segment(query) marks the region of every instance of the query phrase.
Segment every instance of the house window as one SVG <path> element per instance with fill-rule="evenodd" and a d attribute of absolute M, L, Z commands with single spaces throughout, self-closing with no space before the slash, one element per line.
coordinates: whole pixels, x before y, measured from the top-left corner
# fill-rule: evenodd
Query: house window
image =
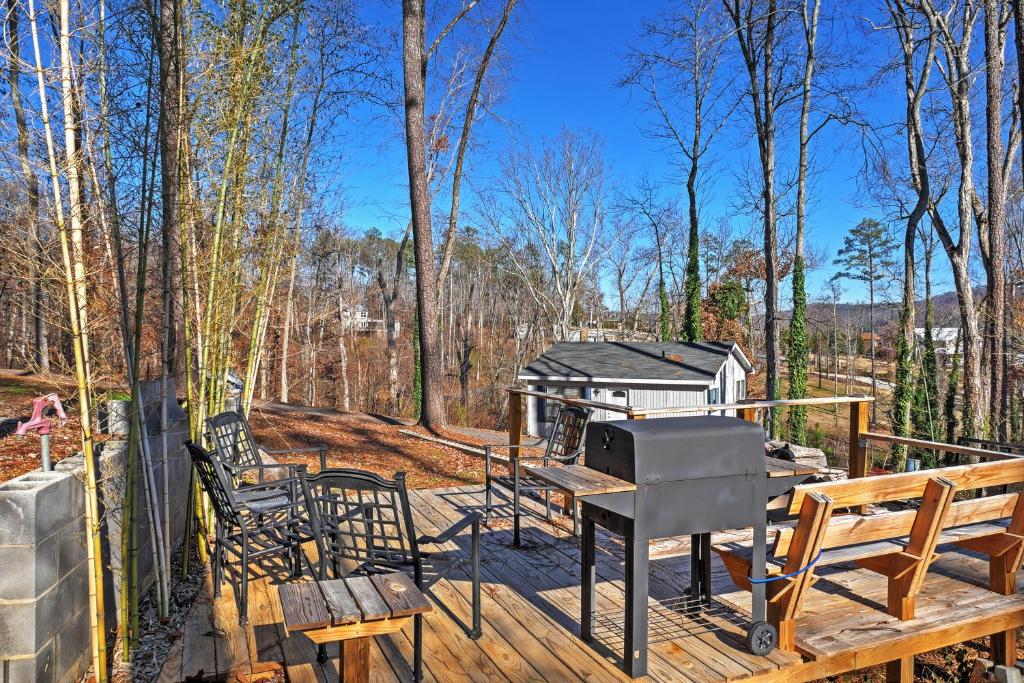
<path fill-rule="evenodd" d="M 715 387 L 715 388 L 708 388 L 707 402 L 709 405 L 718 404 L 720 401 L 720 392 L 719 388 Z"/>
<path fill-rule="evenodd" d="M 735 399 L 738 401 L 746 398 L 747 385 L 746 378 L 736 380 L 735 385 Z"/>

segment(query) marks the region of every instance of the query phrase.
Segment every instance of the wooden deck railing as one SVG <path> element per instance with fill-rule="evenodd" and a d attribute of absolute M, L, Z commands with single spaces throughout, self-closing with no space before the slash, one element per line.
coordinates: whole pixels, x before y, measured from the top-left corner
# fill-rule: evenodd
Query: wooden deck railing
<path fill-rule="evenodd" d="M 863 442 L 875 442 L 904 445 L 910 448 L 937 451 L 978 458 L 983 461 L 994 460 L 1021 459 L 1024 455 L 980 448 L 918 439 L 907 437 L 899 437 L 887 434 L 867 432 L 861 435 Z"/>
<path fill-rule="evenodd" d="M 565 405 L 580 406 L 613 411 L 625 415 L 627 419 L 644 419 L 679 413 L 709 414 L 734 409 L 740 418 L 753 422 L 760 421 L 761 411 L 786 407 L 805 406 L 849 405 L 849 457 L 848 476 L 852 478 L 867 476 L 869 467 L 866 446 L 863 435 L 868 433 L 869 404 L 875 399 L 867 395 L 774 400 L 748 399 L 736 403 L 658 408 L 644 408 L 614 404 L 579 398 L 565 397 L 517 387 L 508 387 L 509 398 L 508 411 L 509 443 L 518 445 L 522 443 L 522 434 L 524 426 L 522 398 L 530 396 Z"/>

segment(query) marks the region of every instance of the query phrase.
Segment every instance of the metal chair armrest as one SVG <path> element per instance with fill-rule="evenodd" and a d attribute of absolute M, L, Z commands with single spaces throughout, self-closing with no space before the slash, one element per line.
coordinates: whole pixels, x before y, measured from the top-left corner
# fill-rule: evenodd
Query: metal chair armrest
<path fill-rule="evenodd" d="M 294 476 L 294 472 L 301 470 L 305 470 L 306 464 L 286 463 L 266 463 L 268 464 L 243 466 L 230 466 L 230 471 L 234 474 L 243 474 L 246 472 L 254 470 L 279 469 L 284 469 L 289 472 L 290 476 Z"/>
<path fill-rule="evenodd" d="M 417 539 L 418 543 L 425 544 L 439 544 L 448 542 L 457 535 L 471 525 L 478 528 L 482 519 L 480 513 L 473 512 L 467 515 L 444 531 L 434 536 L 430 536 L 424 535 Z"/>
<path fill-rule="evenodd" d="M 514 455 L 510 455 L 509 458 L 510 462 L 514 462 L 517 463 L 525 461 L 545 461 L 547 458 L 544 456 L 530 456 Z"/>
<path fill-rule="evenodd" d="M 293 448 L 271 449 L 263 448 L 264 451 L 269 454 L 304 453 L 321 452 L 319 451 L 327 450 L 327 445 L 321 445 L 317 446 L 299 447 Z"/>
<path fill-rule="evenodd" d="M 483 444 L 482 447 L 486 450 L 498 448 L 513 449 L 519 449 L 533 447 L 527 444 L 513 444 L 494 443 L 490 444 Z"/>

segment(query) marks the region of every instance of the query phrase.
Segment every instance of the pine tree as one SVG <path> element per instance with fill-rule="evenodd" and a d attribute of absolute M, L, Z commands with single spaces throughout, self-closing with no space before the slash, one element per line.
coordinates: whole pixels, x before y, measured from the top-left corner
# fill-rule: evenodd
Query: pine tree
<path fill-rule="evenodd" d="M 897 245 L 877 220 L 865 218 L 844 237 L 844 245 L 839 251 L 833 263 L 843 269 L 834 275 L 834 279 L 851 279 L 867 283 L 869 298 L 869 327 L 870 339 L 869 352 L 871 363 L 872 396 L 877 397 L 875 314 L 876 291 L 888 276 L 888 274 L 895 266 L 892 255 Z M 872 422 L 877 421 L 877 400 L 872 405 Z"/>

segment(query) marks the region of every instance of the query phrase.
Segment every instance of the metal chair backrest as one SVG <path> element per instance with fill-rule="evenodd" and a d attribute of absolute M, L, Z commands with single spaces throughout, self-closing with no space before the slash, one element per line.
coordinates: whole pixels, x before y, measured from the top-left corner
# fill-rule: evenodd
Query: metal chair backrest
<path fill-rule="evenodd" d="M 216 516 L 225 523 L 236 525 L 239 521 L 239 517 L 228 481 L 228 477 L 220 465 L 209 452 L 200 446 L 187 440 L 185 444 L 190 454 L 193 465 L 197 472 L 201 485 L 209 497 Z"/>
<path fill-rule="evenodd" d="M 551 460 L 565 464 L 575 464 L 583 450 L 584 437 L 586 426 L 592 414 L 592 409 L 578 406 L 563 405 L 557 417 L 550 436 L 544 458 L 545 466 Z"/>
<path fill-rule="evenodd" d="M 210 436 L 214 444 L 217 456 L 221 463 L 232 468 L 259 467 L 263 464 L 257 445 L 252 435 L 247 421 L 243 415 L 234 411 L 225 411 L 206 420 Z"/>
<path fill-rule="evenodd" d="M 320 552 L 333 561 L 347 560 L 355 563 L 358 569 L 373 571 L 404 569 L 419 565 L 420 558 L 407 493 L 404 473 L 398 472 L 393 480 L 385 479 L 371 472 L 355 469 L 328 469 L 305 478 L 307 505 L 315 511 L 323 546 Z"/>

